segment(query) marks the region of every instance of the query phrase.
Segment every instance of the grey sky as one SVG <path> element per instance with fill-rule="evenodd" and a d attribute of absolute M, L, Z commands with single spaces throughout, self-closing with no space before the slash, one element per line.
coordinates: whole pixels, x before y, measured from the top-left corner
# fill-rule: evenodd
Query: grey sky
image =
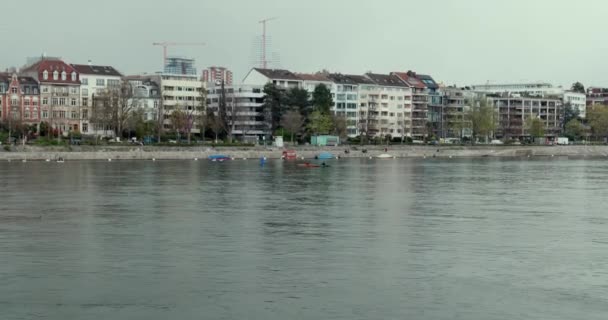
<path fill-rule="evenodd" d="M 72 63 L 84 63 L 91 58 L 95 63 L 113 65 L 125 73 L 152 72 L 159 70 L 162 62 L 162 48 L 150 46 L 153 41 L 204 41 L 207 47 L 173 47 L 169 53 L 197 58 L 197 68 L 213 65 L 221 65 L 233 69 L 239 82 L 251 66 L 254 39 L 262 30 L 257 21 L 264 17 L 280 17 L 268 25 L 274 51 L 279 53 L 282 67 L 301 72 L 312 72 L 322 69 L 346 73 L 381 72 L 413 70 L 433 75 L 440 82 L 461 85 L 486 82 L 549 81 L 557 85 L 568 85 L 578 80 L 587 85 L 608 85 L 605 62 L 608 3 L 604 0 L 563 1 L 559 0 L 372 0 L 368 1 L 342 0 L 228 0 L 220 1 L 198 0 L 174 0 L 170 2 L 131 0 L 33 0 L 28 2 L 12 1 L 3 4 L 0 32 L 5 44 L 0 53 L 0 67 L 21 66 L 27 56 L 36 56 L 44 52 L 52 56 L 61 56 Z"/>

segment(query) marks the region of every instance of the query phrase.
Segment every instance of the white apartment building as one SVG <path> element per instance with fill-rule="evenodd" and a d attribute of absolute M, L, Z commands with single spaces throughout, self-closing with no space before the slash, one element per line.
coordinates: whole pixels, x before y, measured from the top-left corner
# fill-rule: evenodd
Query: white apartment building
<path fill-rule="evenodd" d="M 295 74 L 287 70 L 279 69 L 270 69 L 252 68 L 243 81 L 244 85 L 260 86 L 264 86 L 268 83 L 274 83 L 277 87 L 285 89 L 289 89 L 294 87 L 301 88 L 304 82 Z"/>
<path fill-rule="evenodd" d="M 102 93 L 109 88 L 119 88 L 122 82 L 122 74 L 114 68 L 110 66 L 105 66 L 93 65 L 90 63 L 85 65 L 75 64 L 71 66 L 78 72 L 81 85 L 80 93 L 81 95 L 81 126 L 83 134 L 98 134 L 108 136 L 112 136 L 114 131 L 89 122 L 92 115 L 93 100 Z"/>
<path fill-rule="evenodd" d="M 538 82 L 531 82 L 529 83 L 494 84 L 485 84 L 468 86 L 472 91 L 489 94 L 501 94 L 505 93 L 513 95 L 516 94 L 527 95 L 541 97 L 548 95 L 560 95 L 565 91 L 561 88 L 555 87 L 550 83 Z"/>
<path fill-rule="evenodd" d="M 125 81 L 128 81 L 132 88 L 133 96 L 130 102 L 132 105 L 134 110 L 139 110 L 143 111 L 143 121 L 159 121 L 158 117 L 160 109 L 160 105 L 161 101 L 160 96 L 160 89 L 159 85 L 160 81 L 160 77 L 156 76 L 130 76 L 125 78 Z"/>
<path fill-rule="evenodd" d="M 368 132 L 369 136 L 384 137 L 411 137 L 411 113 L 412 89 L 398 77 L 392 74 L 388 75 L 382 74 L 366 73 L 365 77 L 374 83 L 369 83 L 361 84 L 360 99 L 366 102 L 361 102 L 360 116 L 367 120 Z"/>
<path fill-rule="evenodd" d="M 260 138 L 269 134 L 268 127 L 264 115 L 264 99 L 263 86 L 257 86 L 240 85 L 236 86 L 228 86 L 224 87 L 224 93 L 226 100 L 226 113 L 230 120 L 227 121 L 234 138 L 245 141 L 256 143 Z M 207 89 L 207 108 L 217 114 L 219 109 L 219 104 L 222 93 L 222 86 L 215 86 Z"/>
<path fill-rule="evenodd" d="M 567 91 L 563 93 L 563 101 L 564 105 L 568 105 L 568 104 L 579 111 L 579 115 L 582 119 L 586 117 L 586 104 L 587 98 L 585 94 L 571 91 Z"/>
<path fill-rule="evenodd" d="M 161 107 L 164 118 L 163 122 L 163 126 L 166 131 L 172 129 L 171 118 L 171 114 L 178 109 L 192 116 L 191 133 L 199 133 L 200 131 L 197 127 L 194 122 L 200 112 L 205 112 L 200 108 L 206 85 L 196 75 L 176 74 L 170 74 L 164 73 L 160 75 L 160 81 L 162 101 Z"/>

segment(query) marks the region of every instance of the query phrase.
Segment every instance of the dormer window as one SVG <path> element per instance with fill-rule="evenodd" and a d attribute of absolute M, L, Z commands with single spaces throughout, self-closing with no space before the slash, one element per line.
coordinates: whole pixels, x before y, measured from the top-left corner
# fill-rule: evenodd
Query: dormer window
<path fill-rule="evenodd" d="M 58 71 L 54 71 L 53 74 L 53 80 L 58 80 L 59 75 Z"/>
<path fill-rule="evenodd" d="M 76 81 L 77 77 L 77 74 L 74 72 L 72 72 L 71 76 L 71 80 L 74 81 Z"/>
<path fill-rule="evenodd" d="M 61 74 L 61 80 L 64 81 L 67 79 L 67 74 L 64 70 Z"/>
<path fill-rule="evenodd" d="M 48 80 L 48 71 L 46 70 L 44 70 L 43 74 L 43 78 L 44 80 Z"/>

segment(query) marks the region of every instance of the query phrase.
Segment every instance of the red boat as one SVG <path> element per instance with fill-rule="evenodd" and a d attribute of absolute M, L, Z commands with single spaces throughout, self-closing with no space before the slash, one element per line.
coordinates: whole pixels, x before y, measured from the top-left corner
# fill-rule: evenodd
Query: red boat
<path fill-rule="evenodd" d="M 280 157 L 284 160 L 295 160 L 297 159 L 297 155 L 295 150 L 284 150 L 282 153 L 282 157 Z"/>
<path fill-rule="evenodd" d="M 302 164 L 298 164 L 299 167 L 308 168 L 318 168 L 321 166 L 313 164 L 312 164 L 308 162 Z"/>

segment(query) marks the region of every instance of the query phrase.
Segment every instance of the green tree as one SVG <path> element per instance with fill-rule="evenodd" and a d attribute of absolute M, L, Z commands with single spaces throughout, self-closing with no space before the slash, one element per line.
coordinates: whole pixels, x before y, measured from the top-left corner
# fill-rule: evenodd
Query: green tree
<path fill-rule="evenodd" d="M 588 123 L 591 128 L 592 132 L 595 137 L 599 139 L 608 136 L 608 107 L 601 105 L 596 105 L 591 108 L 587 113 L 587 117 Z"/>
<path fill-rule="evenodd" d="M 543 121 L 539 118 L 537 116 L 533 116 L 526 119 L 526 121 L 525 126 L 531 136 L 535 138 L 539 138 L 544 137 L 545 133 L 545 125 Z"/>
<path fill-rule="evenodd" d="M 347 120 L 345 116 L 335 115 L 332 117 L 333 127 L 333 133 L 338 136 L 342 139 L 346 139 L 347 137 Z"/>
<path fill-rule="evenodd" d="M 284 111 L 285 106 L 287 102 L 284 91 L 279 88 L 275 85 L 271 83 L 267 83 L 264 87 L 263 91 L 265 95 L 264 104 L 264 118 L 269 130 L 269 132 L 273 132 L 279 127 L 281 118 Z"/>
<path fill-rule="evenodd" d="M 304 119 L 299 112 L 294 110 L 290 110 L 284 114 L 281 119 L 281 126 L 290 133 L 291 137 L 291 143 L 294 144 L 294 136 L 300 133 L 304 124 Z"/>
<path fill-rule="evenodd" d="M 584 135 L 585 129 L 580 120 L 576 119 L 571 119 L 565 126 L 565 135 L 569 138 L 574 141 L 579 140 Z"/>
<path fill-rule="evenodd" d="M 466 113 L 466 119 L 470 124 L 474 141 L 479 137 L 483 137 L 487 140 L 490 135 L 496 130 L 498 123 L 498 117 L 492 105 L 488 103 L 487 97 L 474 99 L 469 101 L 469 109 Z"/>
<path fill-rule="evenodd" d="M 569 103 L 566 103 L 564 107 L 564 121 L 563 119 L 564 126 L 572 120 L 574 119 L 578 119 L 580 115 L 580 111 Z"/>
<path fill-rule="evenodd" d="M 580 82 L 576 82 L 572 85 L 571 89 L 572 91 L 585 94 L 585 89 L 584 85 Z"/>
<path fill-rule="evenodd" d="M 323 134 L 328 134 L 332 131 L 333 125 L 331 116 L 323 113 L 319 111 L 313 111 L 310 117 L 310 121 L 308 127 L 312 134 L 316 135 Z"/>
<path fill-rule="evenodd" d="M 292 108 L 298 109 L 300 113 L 306 117 L 309 113 L 310 102 L 309 98 L 309 94 L 307 90 L 300 88 L 295 87 L 288 90 L 286 96 L 287 104 Z"/>
<path fill-rule="evenodd" d="M 334 104 L 330 89 L 326 85 L 322 84 L 318 84 L 315 88 L 312 97 L 312 104 L 314 108 L 314 111 L 318 111 L 324 114 L 329 114 L 331 108 Z"/>

